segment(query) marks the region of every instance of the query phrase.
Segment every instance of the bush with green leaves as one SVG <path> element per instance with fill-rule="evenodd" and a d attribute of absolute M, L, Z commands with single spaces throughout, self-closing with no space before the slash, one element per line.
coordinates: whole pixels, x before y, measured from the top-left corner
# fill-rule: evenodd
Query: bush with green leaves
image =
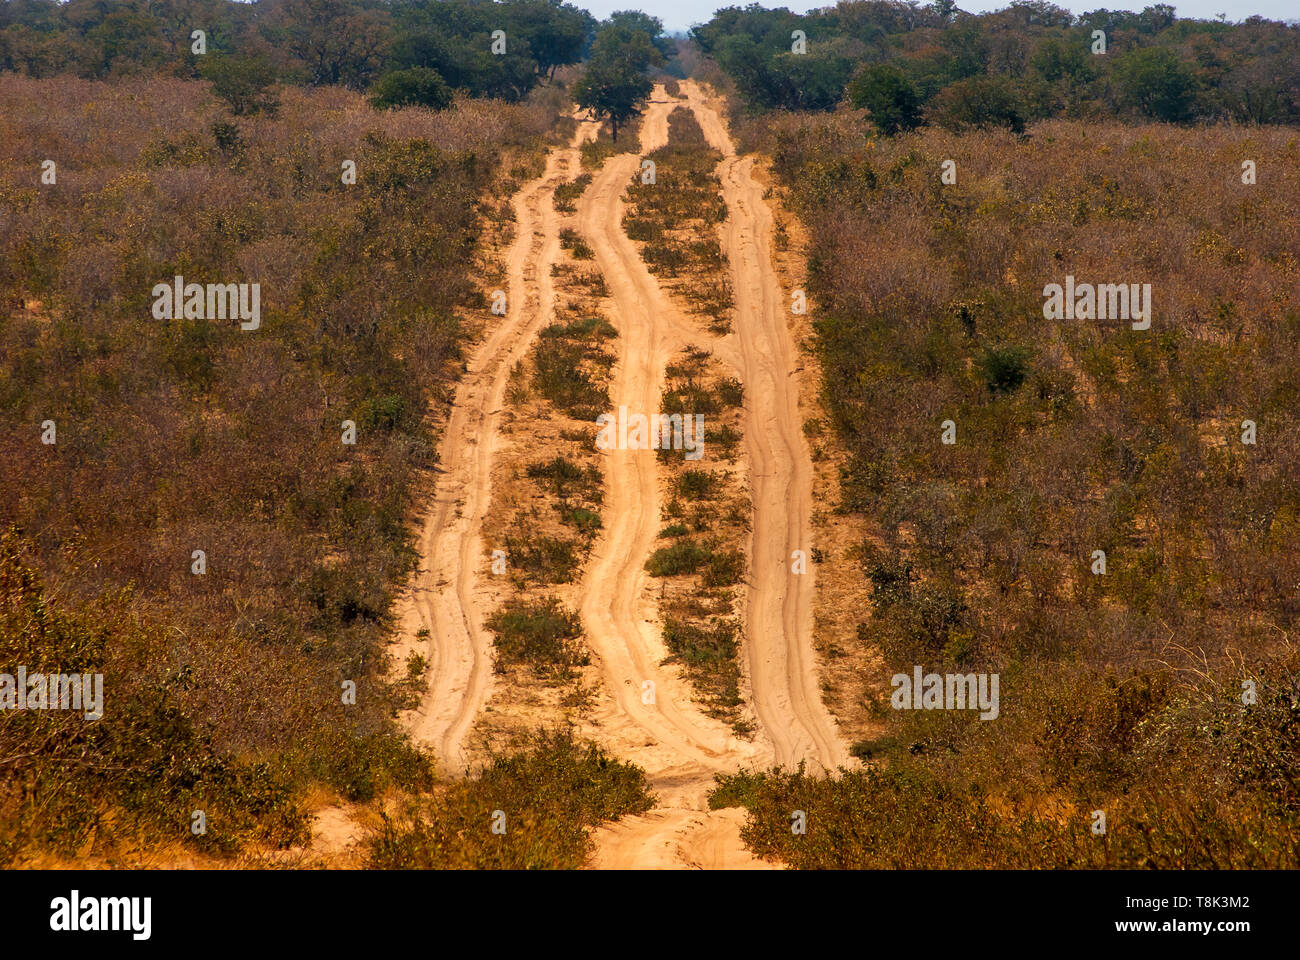
<path fill-rule="evenodd" d="M 582 639 L 581 619 L 553 597 L 546 597 L 535 601 L 524 599 L 511 600 L 486 621 L 486 626 L 496 634 L 496 647 L 499 665 L 522 664 L 530 666 L 540 673 L 567 676 L 574 667 L 586 664 L 589 660 Z"/>
<path fill-rule="evenodd" d="M 993 393 L 1013 393 L 1024 384 L 1030 373 L 1031 353 L 1028 348 L 1018 345 L 995 345 L 985 349 L 976 361 L 976 366 L 987 389 Z"/>
<path fill-rule="evenodd" d="M 381 828 L 367 840 L 367 866 L 378 869 L 577 869 L 583 867 L 593 850 L 590 829 L 609 821 L 646 812 L 655 803 L 642 769 L 613 758 L 596 745 L 576 741 L 570 732 L 543 732 L 518 754 L 495 757 L 485 769 L 431 796 L 409 804 L 396 816 L 385 816 Z"/>
<path fill-rule="evenodd" d="M 381 76 L 372 89 L 369 103 L 377 109 L 390 109 L 398 107 L 418 106 L 441 110 L 450 107 L 454 100 L 453 91 L 436 70 L 426 67 L 412 67 L 392 71 Z"/>
<path fill-rule="evenodd" d="M 855 107 L 867 110 L 872 121 L 883 134 L 890 136 L 912 129 L 922 123 L 921 100 L 918 91 L 901 69 L 893 64 L 872 64 L 864 67 L 854 78 L 847 88 L 848 96 Z"/>
<path fill-rule="evenodd" d="M 236 57 L 216 54 L 205 58 L 199 73 L 211 83 L 213 94 L 225 101 L 235 116 L 249 116 L 261 113 L 273 114 L 279 107 L 279 97 L 275 89 L 279 76 L 277 69 L 265 57 L 253 56 Z"/>
<path fill-rule="evenodd" d="M 1014 82 L 1000 76 L 976 76 L 957 81 L 943 88 L 927 105 L 927 116 L 942 127 L 955 131 L 1004 127 L 1018 134 L 1024 131 L 1028 115 L 1023 95 Z"/>

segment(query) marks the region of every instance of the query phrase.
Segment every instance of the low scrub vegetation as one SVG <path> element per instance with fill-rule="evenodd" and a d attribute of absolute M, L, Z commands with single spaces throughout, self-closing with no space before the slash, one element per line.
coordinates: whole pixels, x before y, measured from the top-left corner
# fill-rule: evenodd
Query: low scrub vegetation
<path fill-rule="evenodd" d="M 726 207 L 715 171 L 723 156 L 709 146 L 691 110 L 677 106 L 669 115 L 669 143 L 647 157 L 656 165 L 654 183 L 642 183 L 643 172 L 639 169 L 627 191 L 628 209 L 624 219 L 625 231 L 639 246 L 642 258 L 675 295 L 686 301 L 694 312 L 707 318 L 712 332 L 720 334 L 730 331 L 730 316 L 733 304 L 729 277 L 716 228 L 726 217 Z"/>
<path fill-rule="evenodd" d="M 907 713 L 879 743 L 865 742 L 855 750 L 870 766 L 831 778 L 779 771 L 723 777 L 710 800 L 715 807 L 744 806 L 752 813 L 741 835 L 754 852 L 805 869 L 995 868 L 1286 869 L 1300 856 L 1300 797 L 1293 773 L 1300 761 L 1292 683 L 1299 666 L 1293 653 L 1243 674 L 1230 672 L 1201 677 L 1151 670 L 1123 675 L 1066 663 L 1003 675 L 1002 715 L 994 722 L 940 711 Z M 1257 703 L 1245 708 L 1240 701 L 1242 679 L 1251 679 L 1263 693 Z M 793 809 L 806 812 L 806 835 L 793 835 L 790 820 Z M 1105 834 L 1094 833 L 1098 809 L 1105 814 Z"/>
<path fill-rule="evenodd" d="M 618 333 L 604 315 L 605 304 L 583 292 L 584 279 L 600 276 L 575 229 L 562 224 L 559 238 L 569 256 L 560 255 L 554 273 L 565 278 L 552 322 L 540 330 L 530 352 L 512 371 L 505 395 L 513 413 L 502 434 L 510 438 L 503 478 L 493 489 L 492 506 L 484 529 L 485 561 L 492 577 L 505 588 L 500 608 L 488 621 L 496 633 L 496 670 L 504 676 L 478 726 L 478 735 L 494 742 L 518 742 L 540 726 L 571 723 L 590 702 L 592 687 L 581 623 L 573 611 L 581 605 L 582 569 L 602 529 L 603 477 L 593 421 L 608 407 L 608 385 L 614 357 L 608 348 Z"/>
<path fill-rule="evenodd" d="M 50 648 L 20 612 L 30 600 L 12 594 L 4 663 L 38 667 L 98 665 L 105 671 L 105 720 L 78 732 L 51 713 L 3 714 L 10 733 L 0 825 L 8 857 L 43 847 L 127 858 L 120 838 L 134 836 L 223 855 L 250 843 L 284 845 L 304 837 L 300 798 L 314 784 L 356 801 L 428 780 L 427 764 L 407 746 L 391 717 L 402 697 L 387 685 L 383 653 L 389 606 L 414 561 L 408 531 L 417 477 L 433 464 L 434 437 L 425 412 L 445 401 L 475 316 L 487 315 L 471 259 L 484 226 L 476 201 L 493 186 L 501 161 L 533 153 L 557 116 L 551 106 L 465 103 L 453 115 L 414 110 L 375 113 L 357 93 L 285 88 L 277 109 L 231 114 L 200 81 L 127 78 L 110 85 L 61 76 L 41 80 L 0 75 L 6 135 L 0 139 L 0 202 L 9 213 L 0 240 L 0 458 L 6 463 L 0 512 L 30 573 L 11 574 L 15 590 L 30 576 L 49 585 L 70 625 Z M 245 332 L 237 319 L 154 319 L 151 289 L 179 274 L 189 283 L 259 283 L 261 326 Z M 208 834 L 192 835 L 185 822 L 206 803 Z M 56 183 L 38 183 L 45 157 L 58 157 Z M 356 160 L 357 183 L 341 182 L 341 158 Z M 355 704 L 342 703 L 342 682 L 358 685 Z"/>
<path fill-rule="evenodd" d="M 573 667 L 585 665 L 588 660 L 584 645 L 581 641 L 582 629 L 579 617 L 565 608 L 552 596 L 537 601 L 517 600 L 509 602 L 487 620 L 486 625 L 496 633 L 496 647 L 499 664 L 526 664 L 539 673 L 566 679 Z"/>
<path fill-rule="evenodd" d="M 1265 772 L 1295 768 L 1300 742 L 1289 720 L 1294 693 L 1300 500 L 1293 482 L 1300 441 L 1291 414 L 1300 314 L 1293 236 L 1300 227 L 1288 196 L 1300 186 L 1293 130 L 1104 125 L 1052 121 L 1026 125 L 1025 134 L 923 130 L 887 141 L 868 137 L 863 121 L 847 114 L 773 120 L 776 171 L 811 236 L 809 291 L 824 406 L 841 451 L 837 511 L 856 525 L 857 544 L 832 560 L 850 565 L 869 610 L 841 610 L 858 621 L 856 694 L 873 706 L 873 726 L 853 732 L 871 768 L 823 781 L 779 772 L 725 781 L 715 802 L 742 802 L 755 813 L 745 836 L 756 848 L 800 866 L 1103 866 L 1187 868 L 1280 866 L 1296 860 L 1298 824 L 1293 777 Z M 891 677 L 923 670 L 1000 675 L 1000 716 L 986 722 L 969 710 L 891 710 Z M 1046 286 L 1082 282 L 1151 283 L 1150 329 L 1133 329 L 1139 318 L 1052 320 L 1045 311 Z M 809 812 L 807 836 L 790 835 L 792 809 Z M 941 162 L 957 157 L 957 183 L 940 184 Z M 1274 178 L 1243 183 L 1245 158 Z M 1097 810 L 1106 812 L 1106 834 L 1091 832 Z"/>
<path fill-rule="evenodd" d="M 654 804 L 643 770 L 612 758 L 596 746 L 575 741 L 568 732 L 542 733 L 522 752 L 494 759 L 483 771 L 466 780 L 451 784 L 385 821 L 381 829 L 369 840 L 368 866 L 383 869 L 577 869 L 583 867 L 592 850 L 590 828 L 621 817 L 645 812 Z"/>
<path fill-rule="evenodd" d="M 741 714 L 738 605 L 746 566 L 744 542 L 749 526 L 749 502 L 737 493 L 740 481 L 731 468 L 741 437 L 739 426 L 743 391 L 738 381 L 721 375 L 720 364 L 705 350 L 690 347 L 669 363 L 662 410 L 685 417 L 702 415 L 706 426 L 701 467 L 686 459 L 684 450 L 659 450 L 666 475 L 667 499 L 664 512 L 669 522 L 659 533 L 660 544 L 646 561 L 645 570 L 663 581 L 659 606 L 665 618 L 664 637 L 673 661 L 681 663 L 709 714 L 731 722 L 738 732 L 747 733 L 750 727 Z"/>
<path fill-rule="evenodd" d="M 534 371 L 532 380 L 534 389 L 563 413 L 576 420 L 593 421 L 608 407 L 608 391 L 605 385 L 615 358 L 603 346 L 604 341 L 616 337 L 616 332 L 608 322 L 598 317 L 587 317 L 565 324 L 554 324 L 544 329 L 533 355 Z"/>

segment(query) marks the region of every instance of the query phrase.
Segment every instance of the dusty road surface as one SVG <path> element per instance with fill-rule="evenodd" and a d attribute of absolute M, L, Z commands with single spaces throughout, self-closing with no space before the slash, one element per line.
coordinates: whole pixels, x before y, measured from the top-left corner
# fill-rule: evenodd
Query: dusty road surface
<path fill-rule="evenodd" d="M 606 507 L 610 521 L 587 575 L 583 620 L 611 697 L 590 736 L 646 769 L 661 805 L 643 817 L 628 818 L 597 832 L 594 866 L 602 868 L 671 867 L 733 868 L 762 866 L 739 841 L 742 810 L 708 811 L 706 799 L 714 771 L 806 762 L 812 770 L 832 771 L 849 760 L 833 721 L 821 701 L 812 642 L 812 574 L 792 571 L 793 550 L 810 551 L 812 472 L 792 382 L 795 355 L 770 254 L 772 218 L 748 160 L 739 160 L 717 111 L 696 85 L 683 83 L 686 100 L 712 145 L 725 156 L 718 170 L 729 215 L 722 232 L 737 305 L 734 334 L 722 339 L 703 337 L 655 282 L 621 228 L 623 189 L 640 165 L 639 154 L 611 157 L 580 202 L 580 221 L 615 301 L 621 353 L 611 389 L 611 407 L 652 414 L 659 412 L 664 366 L 687 339 L 706 343 L 738 372 L 745 386 L 746 440 L 754 502 L 744 650 L 752 702 L 761 726 L 753 744 L 737 740 L 700 713 L 681 677 L 658 664 L 666 656 L 643 568 L 659 530 L 657 464 L 654 451 L 617 450 L 606 453 Z M 681 102 L 657 89 L 641 129 L 642 156 L 667 142 L 667 114 Z M 642 695 L 647 679 L 655 685 L 652 705 Z"/>
<path fill-rule="evenodd" d="M 433 503 L 424 520 L 418 544 L 420 564 L 411 589 L 400 610 L 396 664 L 402 670 L 407 654 L 420 651 L 427 660 L 427 684 L 420 707 L 405 718 L 415 740 L 431 747 L 447 773 L 462 773 L 468 763 L 463 742 L 487 695 L 492 674 L 492 642 L 482 623 L 488 612 L 476 595 L 479 567 L 483 561 L 482 522 L 489 505 L 492 460 L 500 448 L 499 428 L 510 369 L 526 354 L 537 332 L 554 317 L 553 266 L 559 250 L 559 219 L 553 204 L 554 189 L 579 173 L 581 143 L 597 134 L 598 124 L 581 120 L 570 145 L 550 152 L 543 175 L 525 184 L 513 198 L 517 231 L 507 255 L 506 314 L 475 351 L 458 386 L 439 451 L 439 472 Z"/>
<path fill-rule="evenodd" d="M 670 665 L 646 565 L 661 526 L 657 453 L 648 449 L 602 450 L 605 489 L 602 533 L 585 568 L 580 614 L 602 687 L 580 733 L 646 770 L 659 805 L 597 831 L 592 866 L 599 868 L 765 868 L 739 840 L 744 811 L 707 809 L 715 773 L 806 763 L 811 770 L 831 771 L 848 762 L 847 752 L 821 699 L 812 642 L 813 565 L 800 574 L 791 567 L 795 551 L 811 552 L 812 473 L 792 378 L 797 360 L 771 255 L 772 218 L 750 159 L 738 158 L 716 105 L 688 81 L 678 99 L 657 86 L 642 122 L 640 151 L 607 158 L 577 204 L 576 220 L 607 286 L 619 339 L 610 387 L 610 408 L 653 416 L 660 411 L 666 363 L 689 343 L 706 346 L 733 369 L 745 386 L 745 441 L 754 501 L 744 616 L 743 667 L 758 728 L 752 742 L 737 737 L 729 726 L 703 714 L 678 666 Z M 543 176 L 525 185 L 514 199 L 519 230 L 508 255 L 508 313 L 476 351 L 457 393 L 441 448 L 441 474 L 420 542 L 421 568 L 404 614 L 398 658 L 418 649 L 428 658 L 428 683 L 422 705 L 408 717 L 415 738 L 432 746 L 447 770 L 465 769 L 464 739 L 485 699 L 492 672 L 492 644 L 482 625 L 489 611 L 477 586 L 482 555 L 481 524 L 489 504 L 491 467 L 509 372 L 554 313 L 553 267 L 559 250 L 559 226 L 553 203 L 554 187 L 578 174 L 578 144 L 596 131 L 590 122 L 581 125 L 570 147 L 552 152 Z M 718 170 L 729 215 L 721 231 L 736 301 L 735 332 L 721 338 L 705 332 L 661 289 L 622 228 L 623 194 L 645 155 L 668 143 L 668 115 L 679 104 L 692 109 L 709 142 L 724 155 Z"/>
<path fill-rule="evenodd" d="M 811 771 L 832 772 L 850 759 L 821 695 L 813 645 L 812 464 L 804 436 L 793 375 L 798 359 L 786 319 L 790 304 L 778 281 L 772 259 L 772 214 L 764 199 L 764 187 L 753 178 L 754 157 L 739 159 L 718 111 L 694 82 L 684 81 L 681 87 L 710 145 L 724 155 L 717 171 L 728 210 L 721 243 L 729 264 L 736 305 L 735 334 L 720 342 L 717 352 L 739 369 L 745 389 L 745 441 L 750 462 L 754 516 L 749 555 L 751 575 L 747 597 L 747 655 L 754 707 L 780 766 L 794 767 L 804 760 Z M 796 572 L 795 551 L 801 552 L 803 572 Z"/>

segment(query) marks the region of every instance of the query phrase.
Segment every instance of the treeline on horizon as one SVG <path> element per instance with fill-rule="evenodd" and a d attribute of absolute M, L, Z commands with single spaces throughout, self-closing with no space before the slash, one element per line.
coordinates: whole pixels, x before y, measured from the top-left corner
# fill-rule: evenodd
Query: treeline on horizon
<path fill-rule="evenodd" d="M 366 90 L 390 74 L 415 71 L 425 88 L 431 85 L 475 96 L 518 102 L 558 67 L 579 62 L 588 50 L 598 23 L 586 10 L 554 0 L 326 0 L 258 0 L 252 3 L 212 0 L 5 0 L 0 3 L 0 72 L 13 71 L 40 78 L 68 72 L 91 80 L 146 74 L 217 79 L 261 88 L 273 82 L 302 85 L 337 85 Z M 206 54 L 192 53 L 192 31 L 205 30 Z M 630 13 L 613 17 L 610 22 L 650 22 L 644 15 Z M 492 34 L 504 31 L 505 53 L 492 52 Z M 443 106 L 451 99 L 443 94 L 429 105 Z"/>
<path fill-rule="evenodd" d="M 1177 19 L 1173 7 L 1159 3 L 1137 12 L 1098 10 L 1077 15 L 1044 0 L 1019 0 L 994 13 L 968 14 L 950 0 L 847 0 L 803 15 L 753 4 L 718 9 L 708 22 L 691 28 L 690 36 L 730 79 L 746 104 L 759 109 L 828 110 L 843 102 L 868 110 L 879 130 L 890 135 L 933 122 L 952 129 L 999 126 L 1019 131 L 1030 121 L 1051 117 L 1093 119 L 1105 116 L 1169 122 L 1228 120 L 1251 123 L 1300 122 L 1300 27 L 1255 16 L 1238 23 Z M 586 59 L 599 26 L 616 24 L 646 30 L 666 55 L 671 51 L 657 19 L 636 11 L 617 13 L 602 24 L 580 6 L 553 0 L 261 0 L 0 0 L 0 69 L 42 78 L 64 72 L 95 79 L 150 73 L 209 79 L 225 87 L 263 89 L 272 83 L 377 88 L 390 102 L 448 106 L 454 93 L 518 101 L 557 69 Z M 207 54 L 192 53 L 191 32 L 205 30 Z M 1105 31 L 1106 54 L 1093 54 L 1093 31 Z M 493 53 L 490 40 L 497 29 L 505 33 L 505 53 Z M 806 34 L 806 53 L 793 52 L 793 31 Z"/>
<path fill-rule="evenodd" d="M 876 126 L 887 136 L 933 122 L 951 129 L 1004 127 L 1019 131 L 1029 122 L 1050 117 L 1088 119 L 1107 117 L 1182 123 L 1209 120 L 1284 124 L 1300 121 L 1300 27 L 1252 16 L 1241 23 L 1176 19 L 1173 7 L 1159 3 L 1137 12 L 1099 10 L 1078 15 L 1044 0 L 1018 0 L 998 12 L 974 15 L 960 11 L 951 0 L 922 5 L 900 0 L 853 0 L 802 15 L 755 5 L 719 9 L 708 23 L 692 28 L 691 37 L 731 80 L 748 106 L 764 109 L 831 110 L 845 100 L 869 111 Z M 806 34 L 806 53 L 794 53 L 792 34 L 798 29 Z M 1106 54 L 1093 54 L 1093 31 L 1105 32 Z"/>

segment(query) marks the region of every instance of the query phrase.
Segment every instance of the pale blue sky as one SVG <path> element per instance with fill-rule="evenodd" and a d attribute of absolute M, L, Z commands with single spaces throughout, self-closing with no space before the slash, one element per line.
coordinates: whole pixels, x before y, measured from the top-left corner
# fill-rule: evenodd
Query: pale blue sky
<path fill-rule="evenodd" d="M 603 17 L 616 10 L 639 9 L 659 17 L 670 32 L 684 29 L 695 23 L 710 20 L 713 10 L 728 6 L 746 6 L 750 0 L 720 3 L 715 0 L 639 0 L 573 0 L 577 5 L 589 10 L 594 16 Z M 1172 4 L 1181 18 L 1212 19 L 1221 12 L 1228 13 L 1230 21 L 1238 22 L 1252 15 L 1259 15 L 1272 20 L 1300 20 L 1296 0 L 1245 0 L 1241 3 L 1230 3 L 1226 0 L 1191 0 Z M 1126 3 L 1121 0 L 1096 0 L 1084 3 L 1061 2 L 1057 4 L 1077 13 L 1100 9 L 1140 10 L 1156 1 L 1152 0 Z M 958 1 L 958 7 L 969 12 L 987 12 L 1009 6 L 1007 2 L 982 3 L 977 0 Z M 793 0 L 789 2 L 763 2 L 766 7 L 784 7 L 799 12 L 828 5 L 823 2 L 803 2 Z"/>

